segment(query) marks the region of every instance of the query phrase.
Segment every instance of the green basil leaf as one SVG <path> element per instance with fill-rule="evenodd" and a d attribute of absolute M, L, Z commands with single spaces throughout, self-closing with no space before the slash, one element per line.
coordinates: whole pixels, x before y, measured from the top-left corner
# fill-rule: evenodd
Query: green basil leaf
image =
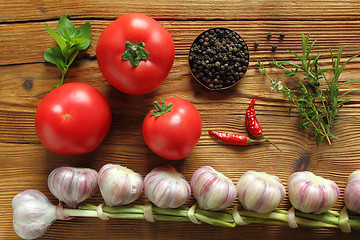
<path fill-rule="evenodd" d="M 89 46 L 87 46 L 83 49 L 80 49 L 84 43 L 85 44 L 87 45 L 90 44 L 89 40 L 88 40 L 84 38 L 76 38 L 74 39 L 73 39 L 69 42 L 72 48 L 76 48 L 75 49 L 80 51 L 85 49 Z"/>
<path fill-rule="evenodd" d="M 77 27 L 76 34 L 76 38 L 82 39 L 86 39 L 86 41 L 77 44 L 76 49 L 80 51 L 83 50 L 84 50 L 89 47 L 90 44 L 92 39 L 92 30 L 90 22 L 86 22 L 78 28 Z"/>
<path fill-rule="evenodd" d="M 72 42 L 67 42 L 66 45 L 67 46 L 63 49 L 62 50 L 63 55 L 65 58 L 66 59 L 67 59 L 72 55 L 75 50 L 75 49 L 71 43 Z"/>
<path fill-rule="evenodd" d="M 46 30 L 55 40 L 58 44 L 61 49 L 64 49 L 66 45 L 66 41 L 62 39 L 59 35 L 55 33 L 51 27 L 46 23 L 45 26 L 46 24 Z"/>
<path fill-rule="evenodd" d="M 60 18 L 60 19 L 57 25 L 56 31 L 58 35 L 62 37 L 65 41 L 69 41 L 74 38 L 74 37 L 76 34 L 76 28 L 72 22 L 64 15 Z"/>
<path fill-rule="evenodd" d="M 55 65 L 63 72 L 66 68 L 65 60 L 66 60 L 61 51 L 60 48 L 56 47 L 53 47 L 46 49 L 44 53 L 44 59 L 49 62 L 54 64 Z"/>
<path fill-rule="evenodd" d="M 92 37 L 92 28 L 90 22 L 87 22 L 85 23 L 78 28 L 77 28 L 76 32 L 77 31 L 76 37 L 79 38 L 84 38 L 90 41 L 91 41 Z"/>

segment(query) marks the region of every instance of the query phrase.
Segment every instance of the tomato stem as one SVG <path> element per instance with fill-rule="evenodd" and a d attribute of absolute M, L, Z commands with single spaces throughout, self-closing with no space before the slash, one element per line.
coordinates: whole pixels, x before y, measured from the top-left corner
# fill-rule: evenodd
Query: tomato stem
<path fill-rule="evenodd" d="M 156 109 L 150 111 L 151 115 L 155 116 L 156 118 L 166 113 L 171 111 L 172 104 L 166 104 L 165 100 L 163 99 L 161 104 L 161 106 L 157 100 L 156 102 L 155 100 L 154 105 Z"/>
<path fill-rule="evenodd" d="M 144 47 L 145 45 L 144 41 L 137 44 L 134 44 L 134 43 L 130 41 L 126 41 L 125 45 L 126 49 L 124 53 L 122 55 L 122 59 L 124 60 L 128 60 L 130 63 L 132 67 L 136 67 L 142 59 L 143 60 L 148 59 L 149 53 Z"/>

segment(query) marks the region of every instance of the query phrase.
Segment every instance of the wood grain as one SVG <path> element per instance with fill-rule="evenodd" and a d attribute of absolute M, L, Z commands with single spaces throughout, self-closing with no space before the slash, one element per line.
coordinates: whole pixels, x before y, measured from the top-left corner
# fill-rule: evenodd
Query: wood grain
<path fill-rule="evenodd" d="M 330 58 L 329 49 L 338 49 L 341 45 L 343 48 L 343 55 L 348 57 L 360 52 L 359 41 L 360 43 L 360 25 L 358 21 L 317 21 L 314 29 L 314 21 L 253 21 L 188 21 L 162 20 L 161 23 L 170 33 L 174 40 L 177 55 L 187 55 L 193 41 L 202 32 L 210 28 L 219 27 L 225 27 L 230 28 L 239 33 L 247 43 L 250 51 L 250 58 L 255 61 L 260 59 L 263 60 L 272 60 L 273 58 L 288 59 L 292 57 L 288 50 L 297 51 L 301 51 L 301 33 L 307 34 L 311 34 L 311 41 L 318 40 L 314 48 L 314 52 L 322 52 L 324 58 Z M 0 25 L 0 39 L 3 39 L 3 43 L 0 47 L 0 65 L 8 65 L 44 62 L 43 55 L 46 48 L 56 45 L 55 41 L 51 37 L 46 31 L 44 22 L 30 22 L 26 23 L 20 23 L 4 24 Z M 93 40 L 91 46 L 79 57 L 93 59 L 96 55 L 96 47 L 97 41 L 101 33 L 112 21 L 94 20 L 90 20 L 93 30 Z M 55 30 L 57 21 L 46 21 Z M 88 20 L 74 21 L 75 26 L 79 26 Z M 276 53 L 271 52 L 272 44 L 278 47 Z M 286 34 L 284 39 L 280 41 L 279 36 L 282 31 Z M 272 32 L 273 37 L 267 40 L 267 37 L 267 32 Z M 259 46 L 254 50 L 254 42 L 259 41 Z M 19 39 L 26 39 L 30 37 L 33 41 L 19 41 Z"/>
<path fill-rule="evenodd" d="M 318 148 L 313 139 L 309 139 L 306 132 L 298 127 L 299 121 L 295 113 L 289 114 L 287 101 L 282 94 L 272 92 L 269 87 L 269 80 L 256 69 L 256 60 L 263 60 L 273 78 L 281 77 L 286 85 L 294 86 L 293 80 L 286 80 L 283 71 L 268 67 L 271 60 L 295 60 L 287 50 L 301 51 L 301 33 L 311 33 L 311 40 L 317 40 L 314 51 L 323 53 L 320 64 L 324 67 L 332 66 L 328 48 L 337 49 L 342 45 L 344 59 L 360 53 L 360 26 L 359 22 L 360 2 L 353 0 L 324 0 L 316 1 L 304 0 L 289 2 L 276 0 L 240 1 L 221 0 L 207 1 L 200 0 L 168 1 L 116 1 L 112 0 L 90 1 L 15 0 L 0 2 L 0 130 L 0 239 L 19 239 L 13 231 L 11 201 L 14 195 L 29 188 L 35 188 L 45 193 L 54 204 L 57 200 L 49 193 L 46 182 L 49 172 L 59 166 L 89 167 L 98 170 L 106 163 L 122 164 L 145 176 L 152 168 L 169 162 L 155 155 L 146 145 L 142 138 L 141 125 L 146 113 L 151 109 L 153 101 L 176 96 L 187 99 L 195 105 L 201 114 L 203 129 L 199 143 L 191 154 L 183 160 L 170 162 L 189 180 L 193 172 L 200 166 L 210 165 L 235 181 L 247 170 L 263 171 L 277 175 L 287 187 L 288 176 L 297 169 L 298 160 L 306 154 L 311 158 L 308 169 L 321 176 L 334 180 L 341 188 L 341 197 L 333 209 L 339 211 L 344 206 L 343 193 L 349 173 L 360 168 L 360 120 L 349 119 L 334 128 L 334 132 L 340 139 L 333 142 L 332 146 L 324 144 Z M 113 113 L 113 122 L 109 133 L 102 144 L 94 152 L 81 156 L 62 156 L 54 154 L 43 147 L 36 136 L 34 121 L 37 106 L 61 76 L 56 67 L 43 60 L 44 49 L 56 45 L 45 30 L 45 22 L 54 28 L 58 19 L 63 14 L 67 14 L 77 26 L 87 21 L 91 22 L 93 29 L 93 40 L 90 48 L 80 55 L 66 76 L 66 82 L 83 82 L 94 86 L 106 96 Z M 96 43 L 101 33 L 115 18 L 129 12 L 140 12 L 156 18 L 171 34 L 175 42 L 176 54 L 174 65 L 166 81 L 154 92 L 141 96 L 131 96 L 120 93 L 109 84 L 100 73 L 96 59 Z M 359 239 L 360 233 L 343 234 L 339 231 L 271 226 L 253 224 L 230 229 L 189 223 L 160 222 L 150 223 L 140 220 L 118 220 L 103 221 L 99 219 L 76 218 L 70 221 L 57 221 L 41 239 L 191 239 L 305 239 Z M 191 75 L 186 57 L 193 40 L 203 31 L 213 27 L 228 27 L 238 32 L 247 42 L 250 52 L 250 66 L 244 78 L 233 88 L 220 92 L 205 90 Z M 212 129 L 245 134 L 244 114 L 251 98 L 259 95 L 255 109 L 267 137 L 282 149 L 282 153 L 268 143 L 247 147 L 226 146 L 210 138 L 207 131 Z M 342 116 L 360 116 L 360 92 L 353 92 L 351 101 L 340 111 Z M 355 58 L 345 69 L 339 82 L 360 78 L 360 58 Z M 360 89 L 360 81 L 343 86 L 340 93 L 353 89 Z M 103 202 L 98 192 L 89 202 L 95 204 Z M 287 196 L 279 207 L 287 210 L 290 206 Z M 145 204 L 148 200 L 143 195 L 136 203 Z M 273 44 L 278 45 L 277 52 L 270 52 Z M 270 31 L 274 35 L 270 40 L 265 37 Z M 278 37 L 282 31 L 286 34 L 282 41 Z M 259 48 L 254 48 L 254 41 L 259 41 Z M 187 205 L 195 203 L 192 197 Z"/>
<path fill-rule="evenodd" d="M 73 1 L 67 0 L 58 2 L 50 0 L 35 1 L 31 0 L 24 1 L 20 0 L 15 0 L 10 3 L 7 1 L 0 2 L 0 8 L 3 9 L 0 20 L 2 22 L 12 22 L 21 21 L 53 19 L 58 18 L 63 14 L 69 15 L 79 18 L 90 18 L 113 19 L 130 12 L 140 12 L 151 16 L 157 19 L 200 20 L 204 19 L 209 20 L 213 19 L 230 20 L 234 19 L 247 20 L 265 19 L 266 20 L 304 20 L 308 19 L 315 20 L 359 20 L 358 13 L 360 9 L 360 3 L 355 0 L 345 0 L 341 1 L 333 0 L 322 0 L 316 1 L 315 7 L 313 1 L 309 0 L 295 1 L 284 1 L 278 0 L 274 1 L 260 0 L 241 1 L 221 0 L 204 1 L 180 0 L 171 1 L 163 0 L 151 1 L 143 0 L 135 1 L 127 0 L 121 1 L 121 6 L 114 0 L 89 1 L 85 0 Z"/>

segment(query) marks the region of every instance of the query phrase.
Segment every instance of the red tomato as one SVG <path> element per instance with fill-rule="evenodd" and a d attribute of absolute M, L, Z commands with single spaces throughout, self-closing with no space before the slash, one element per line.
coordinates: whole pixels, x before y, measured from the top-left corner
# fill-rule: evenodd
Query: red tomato
<path fill-rule="evenodd" d="M 200 137 L 202 129 L 202 125 L 200 115 L 196 108 L 187 100 L 180 98 L 172 98 L 165 100 L 166 105 L 172 104 L 170 111 L 165 113 L 160 116 L 156 117 L 151 112 L 156 111 L 155 108 L 147 114 L 143 122 L 142 130 L 144 139 L 149 148 L 155 153 L 161 157 L 171 160 L 176 160 L 181 159 L 189 155 L 196 145 Z M 164 108 L 165 104 L 163 102 L 160 107 Z"/>
<path fill-rule="evenodd" d="M 58 154 L 65 155 L 75 155 L 84 154 L 93 151 L 104 139 L 110 127 L 112 115 L 110 107 L 104 96 L 95 88 L 89 85 L 82 83 L 67 83 L 53 90 L 42 100 L 38 106 L 35 119 L 35 127 L 38 138 L 43 145 L 50 150 Z"/>
<path fill-rule="evenodd" d="M 120 17 L 109 25 L 102 33 L 99 38 L 97 45 L 96 54 L 99 67 L 105 78 L 117 89 L 127 94 L 138 95 L 149 93 L 159 87 L 167 77 L 174 62 L 175 52 L 174 42 L 169 33 L 162 25 L 152 18 L 142 14 L 136 13 L 130 13 Z M 132 66 L 131 61 L 123 59 L 122 55 L 127 51 L 129 59 L 135 51 L 138 57 L 140 53 L 137 66 Z M 126 47 L 128 40 L 135 45 L 128 44 L 128 51 Z M 143 51 L 143 48 L 148 51 L 148 58 Z M 138 46 L 142 43 L 146 44 L 142 48 Z M 137 50 L 134 51 L 134 46 Z"/>

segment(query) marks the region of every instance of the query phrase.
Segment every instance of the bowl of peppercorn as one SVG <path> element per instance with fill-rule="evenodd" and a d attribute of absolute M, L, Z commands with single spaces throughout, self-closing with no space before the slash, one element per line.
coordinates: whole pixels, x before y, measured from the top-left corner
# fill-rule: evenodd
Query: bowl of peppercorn
<path fill-rule="evenodd" d="M 226 28 L 212 28 L 201 33 L 194 41 L 190 49 L 188 59 L 191 72 L 193 76 L 201 85 L 210 90 L 222 90 L 232 87 L 238 83 L 241 78 L 245 75 L 249 64 L 249 53 L 247 45 L 243 38 L 233 30 Z"/>

